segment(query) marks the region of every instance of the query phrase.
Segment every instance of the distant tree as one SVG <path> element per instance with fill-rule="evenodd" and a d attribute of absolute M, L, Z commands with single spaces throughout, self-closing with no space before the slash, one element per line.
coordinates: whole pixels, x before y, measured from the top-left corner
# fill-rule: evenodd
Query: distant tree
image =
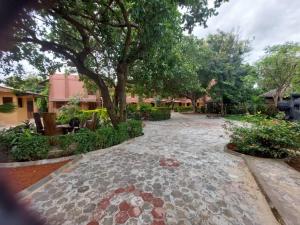
<path fill-rule="evenodd" d="M 262 87 L 268 90 L 275 89 L 275 94 L 273 98 L 276 107 L 279 101 L 281 101 L 286 91 L 294 84 L 295 86 L 299 85 L 300 69 L 300 45 L 297 43 L 287 43 L 282 45 L 277 45 L 270 47 L 266 48 L 265 52 L 266 54 L 257 65 L 260 77 Z"/>
<path fill-rule="evenodd" d="M 243 78 L 247 73 L 243 65 L 243 61 L 246 53 L 250 51 L 250 46 L 248 40 L 241 40 L 238 35 L 232 32 L 228 33 L 219 30 L 217 34 L 209 35 L 206 40 L 208 44 L 209 48 L 213 53 L 213 56 L 209 64 L 208 70 L 212 78 L 216 79 L 217 83 L 211 88 L 210 93 L 214 100 L 220 103 L 221 107 L 221 113 L 224 114 L 224 103 L 229 103 L 233 104 L 241 102 L 241 89 L 243 82 Z"/>
<path fill-rule="evenodd" d="M 55 1 L 43 0 L 35 0 L 35 8 L 25 8 L 20 14 L 20 19 L 16 21 L 8 36 L 9 43 L 14 43 L 14 47 L 8 52 L 1 52 L 2 63 L 12 64 L 13 61 L 27 60 L 41 70 L 55 70 L 62 62 L 51 60 L 44 52 L 51 53 L 52 58 L 60 58 L 64 61 L 72 62 L 79 73 L 86 76 L 97 84 L 101 92 L 104 104 L 108 111 L 111 121 L 114 126 L 126 119 L 126 82 L 130 78 L 129 67 L 137 60 L 147 61 L 159 49 L 166 51 L 176 37 L 181 34 L 182 28 L 191 32 L 196 24 L 205 26 L 208 18 L 216 13 L 216 9 L 224 0 L 214 0 L 214 7 L 210 8 L 207 0 L 166 0 L 162 1 L 154 0 L 91 0 L 83 1 L 59 0 Z M 114 95 L 111 99 L 109 86 L 114 83 Z"/>

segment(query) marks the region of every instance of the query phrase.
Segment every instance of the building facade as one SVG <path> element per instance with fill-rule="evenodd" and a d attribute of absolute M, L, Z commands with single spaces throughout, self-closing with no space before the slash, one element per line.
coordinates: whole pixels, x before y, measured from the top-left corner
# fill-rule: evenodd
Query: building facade
<path fill-rule="evenodd" d="M 94 109 L 102 106 L 102 99 L 100 93 L 92 93 L 87 90 L 84 86 L 84 82 L 80 80 L 78 74 L 74 74 L 66 75 L 61 73 L 57 73 L 50 76 L 49 81 L 49 95 L 48 112 L 58 112 L 59 108 L 68 103 L 72 98 L 76 98 L 80 100 L 80 107 L 87 110 L 90 109 Z M 126 100 L 127 104 L 137 104 L 141 102 L 147 103 L 155 106 L 157 102 L 155 98 L 141 98 L 137 95 L 133 93 L 127 93 Z M 181 106 L 192 106 L 190 99 L 184 98 L 179 98 L 173 99 L 167 98 L 160 100 L 161 105 L 169 105 L 173 104 L 174 107 Z M 207 95 L 197 100 L 197 106 L 199 107 L 205 104 L 205 102 L 209 101 L 210 99 Z"/>
<path fill-rule="evenodd" d="M 1 126 L 15 125 L 20 123 L 26 120 L 33 118 L 33 113 L 38 111 L 36 110 L 38 110 L 35 103 L 35 98 L 39 96 L 38 94 L 30 92 L 25 92 L 13 89 L 13 88 L 6 87 L 4 86 L 0 86 L 0 105 L 7 104 L 11 104 L 15 105 L 15 109 L 13 112 L 5 113 L 0 113 L 0 122 Z"/>

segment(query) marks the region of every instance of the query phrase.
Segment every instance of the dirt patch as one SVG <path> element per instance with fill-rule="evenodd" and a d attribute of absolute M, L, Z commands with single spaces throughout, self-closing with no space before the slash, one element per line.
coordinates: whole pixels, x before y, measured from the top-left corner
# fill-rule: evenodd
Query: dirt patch
<path fill-rule="evenodd" d="M 286 163 L 290 166 L 294 168 L 296 170 L 300 172 L 300 158 L 299 156 L 294 158 L 293 158 L 287 161 Z"/>
<path fill-rule="evenodd" d="M 37 182 L 70 161 L 71 160 L 69 160 L 61 162 L 48 164 L 40 165 L 28 166 L 13 168 L 0 168 L 0 173 L 4 174 L 8 181 L 12 191 L 16 193 L 28 187 Z"/>

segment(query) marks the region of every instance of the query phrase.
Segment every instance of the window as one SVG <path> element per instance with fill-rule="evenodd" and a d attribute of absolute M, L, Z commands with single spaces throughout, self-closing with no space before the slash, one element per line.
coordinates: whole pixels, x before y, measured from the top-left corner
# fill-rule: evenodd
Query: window
<path fill-rule="evenodd" d="M 13 103 L 13 98 L 11 97 L 3 97 L 3 104 L 8 104 L 11 103 L 9 104 Z"/>
<path fill-rule="evenodd" d="M 190 103 L 187 103 L 187 106 L 190 106 Z"/>
<path fill-rule="evenodd" d="M 22 98 L 18 98 L 18 107 L 21 108 L 23 107 L 23 99 Z"/>

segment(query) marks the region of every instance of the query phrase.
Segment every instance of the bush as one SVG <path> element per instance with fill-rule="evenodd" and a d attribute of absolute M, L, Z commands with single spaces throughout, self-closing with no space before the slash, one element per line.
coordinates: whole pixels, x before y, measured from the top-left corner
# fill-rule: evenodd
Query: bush
<path fill-rule="evenodd" d="M 57 122 L 61 124 L 68 124 L 72 118 L 79 117 L 80 117 L 81 111 L 80 112 L 79 100 L 77 99 L 71 99 L 68 103 L 60 108 L 58 113 Z"/>
<path fill-rule="evenodd" d="M 300 141 L 299 124 L 282 121 L 280 123 L 276 123 L 264 125 L 254 125 L 249 128 L 234 128 L 233 133 L 231 137 L 231 143 L 235 144 L 239 152 L 255 156 L 263 157 L 278 158 L 282 158 L 286 157 L 296 151 L 299 151 L 300 147 Z"/>
<path fill-rule="evenodd" d="M 149 114 L 149 120 L 154 121 L 165 120 L 170 119 L 171 115 L 171 111 L 170 110 L 166 110 L 156 109 L 155 108 L 151 110 Z"/>
<path fill-rule="evenodd" d="M 13 147 L 13 143 L 17 142 L 16 141 L 23 133 L 28 132 L 35 133 L 35 132 L 31 126 L 27 124 L 27 122 L 19 126 L 18 124 L 18 126 L 0 131 L 0 150 L 8 151 Z"/>
<path fill-rule="evenodd" d="M 150 112 L 152 108 L 151 104 L 147 104 L 143 103 L 139 105 L 138 109 L 142 114 L 145 113 L 149 113 Z"/>
<path fill-rule="evenodd" d="M 133 120 L 129 120 L 128 122 L 127 120 L 128 126 L 128 133 L 130 138 L 137 137 L 137 136 L 141 136 L 143 134 L 143 130 L 142 123 L 141 121 Z"/>
<path fill-rule="evenodd" d="M 190 106 L 185 107 L 187 106 L 180 106 L 178 107 L 177 107 L 173 110 L 176 112 L 188 112 L 193 111 L 193 108 Z"/>
<path fill-rule="evenodd" d="M 79 119 L 83 122 L 92 118 L 93 113 L 96 113 L 99 120 L 101 124 L 102 125 L 106 125 L 110 124 L 110 119 L 107 110 L 104 108 L 98 108 L 100 109 L 90 110 L 81 110 L 80 112 Z"/>
<path fill-rule="evenodd" d="M 79 132 L 65 135 L 62 135 L 57 138 L 58 145 L 67 152 L 79 154 L 84 153 L 98 149 L 105 148 L 115 145 L 134 137 L 142 135 L 142 125 L 141 121 L 129 120 L 128 122 L 120 123 L 116 130 L 112 127 L 104 127 L 98 129 L 94 132 L 87 129 L 81 129 Z"/>
<path fill-rule="evenodd" d="M 141 114 L 139 110 L 138 111 L 138 106 L 135 104 L 128 104 L 127 107 L 127 118 L 137 120 L 141 120 Z"/>
<path fill-rule="evenodd" d="M 13 146 L 10 153 L 16 161 L 26 161 L 42 159 L 47 158 L 50 146 L 49 147 L 49 142 L 47 137 L 36 134 L 32 134 L 29 130 L 27 130 L 13 140 L 12 145 Z"/>

